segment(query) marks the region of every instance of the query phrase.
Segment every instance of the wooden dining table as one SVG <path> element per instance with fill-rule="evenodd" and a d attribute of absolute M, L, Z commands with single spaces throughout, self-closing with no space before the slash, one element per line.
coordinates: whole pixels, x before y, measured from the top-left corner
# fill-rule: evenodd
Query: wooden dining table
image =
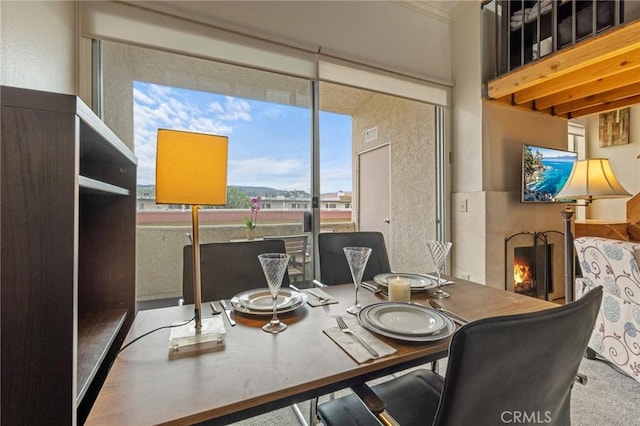
<path fill-rule="evenodd" d="M 227 424 L 329 393 L 366 381 L 446 357 L 450 338 L 428 343 L 409 342 L 378 336 L 382 340 L 398 350 L 392 355 L 359 364 L 322 331 L 336 326 L 336 315 L 349 316 L 344 310 L 354 302 L 354 284 L 323 287 L 325 292 L 339 299 L 339 303 L 315 307 L 307 305 L 280 317 L 289 327 L 279 334 L 268 334 L 260 328 L 271 317 L 244 315 L 236 312 L 232 314 L 238 324 L 232 327 L 225 317 L 226 338 L 224 346 L 216 350 L 183 357 L 169 357 L 169 329 L 163 329 L 145 336 L 120 352 L 112 366 L 86 421 L 86 425 L 107 425 L 192 424 L 206 421 L 210 424 Z M 441 305 L 471 321 L 487 317 L 538 311 L 558 306 L 550 302 L 454 278 L 446 277 L 456 282 L 445 287 L 452 297 L 438 300 Z M 189 320 L 193 315 L 193 304 L 138 312 L 124 344 L 153 329 L 181 320 Z M 363 306 L 384 301 L 386 296 L 361 289 L 358 295 Z M 412 302 L 428 305 L 428 294 L 423 292 L 412 293 Z M 204 315 L 209 315 L 208 304 L 203 304 Z"/>

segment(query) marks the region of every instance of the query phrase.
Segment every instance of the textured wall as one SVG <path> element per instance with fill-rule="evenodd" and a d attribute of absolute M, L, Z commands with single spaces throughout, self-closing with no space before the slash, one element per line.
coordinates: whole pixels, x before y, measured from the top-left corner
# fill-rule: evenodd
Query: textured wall
<path fill-rule="evenodd" d="M 76 94 L 76 44 L 75 1 L 1 1 L 0 6 L 0 84 L 4 85 L 69 94 Z"/>
<path fill-rule="evenodd" d="M 435 204 L 434 107 L 430 105 L 380 94 L 374 94 L 353 113 L 353 174 L 357 177 L 357 153 L 389 142 L 391 171 L 390 176 L 390 237 L 391 241 L 387 242 L 392 269 L 397 271 L 416 272 L 433 270 L 426 245 L 426 240 L 435 238 Z M 365 130 L 378 127 L 378 139 L 367 144 L 364 139 Z M 358 200 L 355 191 L 353 200 Z"/>

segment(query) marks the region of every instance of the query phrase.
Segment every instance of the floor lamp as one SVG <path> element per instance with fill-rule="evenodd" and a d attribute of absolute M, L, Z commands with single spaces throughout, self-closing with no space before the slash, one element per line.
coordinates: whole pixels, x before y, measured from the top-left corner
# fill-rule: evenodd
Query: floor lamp
<path fill-rule="evenodd" d="M 201 205 L 226 205 L 228 141 L 228 137 L 182 131 L 159 129 L 157 139 L 156 176 L 156 204 L 186 204 L 191 205 L 192 216 L 194 297 L 195 310 L 194 317 L 195 321 L 183 327 L 173 327 L 169 343 L 170 349 L 178 349 L 187 346 L 196 345 L 219 340 L 224 334 L 224 327 L 220 330 L 218 318 L 201 319 L 201 286 L 198 211 Z"/>
<path fill-rule="evenodd" d="M 565 303 L 570 303 L 573 299 L 574 270 L 573 265 L 573 235 L 571 229 L 571 220 L 575 212 L 573 207 L 582 205 L 586 206 L 596 199 L 619 198 L 631 196 L 618 181 L 613 172 L 608 159 L 597 158 L 577 161 L 574 164 L 567 182 L 554 198 L 558 200 L 585 200 L 586 204 L 578 204 L 572 203 L 566 204 L 562 214 L 564 221 L 565 258 Z"/>

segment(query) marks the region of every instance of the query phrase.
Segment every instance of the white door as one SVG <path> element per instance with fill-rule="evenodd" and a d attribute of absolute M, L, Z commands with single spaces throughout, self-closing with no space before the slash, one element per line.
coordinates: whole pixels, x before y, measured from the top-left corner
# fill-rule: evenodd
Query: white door
<path fill-rule="evenodd" d="M 389 145 L 386 144 L 358 154 L 358 193 L 359 231 L 379 231 L 383 233 L 390 258 L 393 258 L 391 251 L 390 230 L 390 194 L 389 174 L 390 168 L 390 154 Z"/>

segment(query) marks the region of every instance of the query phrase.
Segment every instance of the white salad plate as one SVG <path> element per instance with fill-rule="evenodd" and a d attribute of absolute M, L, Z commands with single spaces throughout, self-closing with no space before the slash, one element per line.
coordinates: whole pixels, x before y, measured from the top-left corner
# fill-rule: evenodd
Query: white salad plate
<path fill-rule="evenodd" d="M 425 276 L 411 273 L 383 273 L 375 276 L 374 281 L 381 286 L 388 287 L 389 281 L 400 278 L 410 283 L 411 291 L 421 291 L 431 289 L 437 287 L 437 279 L 433 280 Z"/>
<path fill-rule="evenodd" d="M 235 311 L 255 315 L 272 315 L 273 305 L 271 294 L 269 288 L 259 288 L 245 291 L 233 297 L 230 302 Z M 276 310 L 278 314 L 292 311 L 304 305 L 308 301 L 308 296 L 304 293 L 288 288 L 280 288 L 276 301 Z"/>

